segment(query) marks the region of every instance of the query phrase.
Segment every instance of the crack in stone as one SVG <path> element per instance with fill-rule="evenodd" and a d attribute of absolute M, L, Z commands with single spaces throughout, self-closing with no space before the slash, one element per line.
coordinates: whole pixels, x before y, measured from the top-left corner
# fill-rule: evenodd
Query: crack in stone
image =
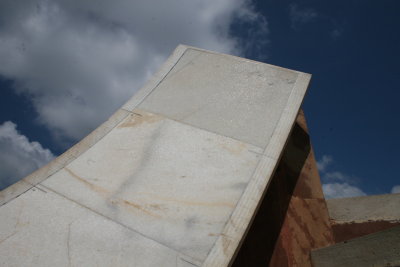
<path fill-rule="evenodd" d="M 17 232 L 15 229 L 14 232 L 9 235 L 3 239 L 1 241 L 0 239 L 0 244 L 4 242 L 8 239 L 15 235 Z"/>
<path fill-rule="evenodd" d="M 68 266 L 71 266 L 71 263 L 72 259 L 71 261 L 70 248 L 70 238 L 71 230 L 71 226 L 73 222 L 72 222 L 68 224 L 68 228 L 67 243 L 67 248 L 68 262 Z"/>

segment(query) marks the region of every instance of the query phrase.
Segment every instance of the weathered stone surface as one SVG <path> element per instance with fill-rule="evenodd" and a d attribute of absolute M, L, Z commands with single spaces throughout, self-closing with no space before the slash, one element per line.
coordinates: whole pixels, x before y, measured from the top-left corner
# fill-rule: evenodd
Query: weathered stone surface
<path fill-rule="evenodd" d="M 124 226 L 96 213 L 41 186 L 37 186 L 5 205 L 0 210 L 1 223 L 0 228 L 0 266 L 123 266 L 176 266 L 176 261 L 180 259 L 180 253 L 149 239 L 134 231 Z"/>
<path fill-rule="evenodd" d="M 358 222 L 346 223 L 337 223 L 331 222 L 331 226 L 334 238 L 336 243 L 346 241 L 358 237 L 385 230 L 396 226 L 400 226 L 400 222 L 392 221 L 377 220 L 379 221 Z"/>
<path fill-rule="evenodd" d="M 18 228 L 18 219 L 8 225 L 6 221 L 0 222 L 0 233 L 15 249 L 1 255 L 0 261 L 11 265 L 20 263 L 19 256 L 29 247 L 34 247 L 22 261 L 40 266 L 49 258 L 49 265 L 62 266 L 69 262 L 110 266 L 131 262 L 132 255 L 145 258 L 137 260 L 137 266 L 201 265 L 206 266 L 227 266 L 235 254 L 244 235 L 267 188 L 292 128 L 310 79 L 310 75 L 261 63 L 180 45 L 156 75 L 107 122 L 63 155 L 19 183 L 0 193 L 4 205 L 0 207 L 2 217 L 15 217 L 16 209 L 10 208 L 24 200 L 30 213 L 25 218 L 30 227 Z M 108 262 L 94 252 L 93 262 L 79 251 L 81 245 L 92 250 L 106 251 L 104 255 L 114 254 Z M 75 249 L 65 254 L 65 241 L 71 222 Z M 75 219 L 90 217 L 90 225 L 107 224 L 116 229 L 107 234 L 106 226 L 90 229 L 89 223 L 75 224 Z M 38 235 L 43 235 L 50 253 L 41 253 Z M 33 193 L 35 187 L 52 193 L 46 198 Z M 129 247 L 126 253 L 119 254 L 121 243 Z M 39 205 L 44 209 L 35 214 L 34 205 Z M 61 208 L 46 203 L 54 200 Z M 87 243 L 78 241 L 87 234 Z M 142 253 L 142 248 L 149 252 Z M 46 232 L 46 221 L 49 227 Z"/>
<path fill-rule="evenodd" d="M 379 195 L 337 199 L 331 199 L 327 201 L 330 218 L 336 223 L 352 223 L 357 222 L 380 221 L 385 221 L 400 222 L 400 194 L 386 194 L 384 195 Z"/>
<path fill-rule="evenodd" d="M 334 234 L 335 242 L 340 242 L 354 238 L 381 231 L 395 226 L 400 225 L 400 194 L 388 194 L 384 195 L 376 195 L 361 197 L 334 199 L 327 200 L 327 203 L 330 215 L 332 228 Z"/>
<path fill-rule="evenodd" d="M 109 134 L 73 162 L 46 180 L 42 184 L 58 193 L 129 227 L 158 242 L 199 260 L 203 260 L 218 237 L 247 185 L 262 153 L 262 149 L 242 142 L 170 120 L 158 115 L 141 111 L 136 109 Z"/>
<path fill-rule="evenodd" d="M 206 53 L 193 49 L 188 49 L 180 60 L 157 88 L 140 104 L 139 108 L 165 116 L 184 123 L 264 148 L 268 143 L 276 127 L 277 119 L 281 116 L 298 77 L 299 73 L 278 68 L 273 68 L 269 65 L 240 60 L 233 57 Z"/>
<path fill-rule="evenodd" d="M 324 248 L 319 249 L 312 251 L 312 260 L 315 267 L 348 267 L 361 266 L 365 267 L 380 266 L 400 266 L 400 225 L 383 231 L 357 238 L 343 242 Z"/>

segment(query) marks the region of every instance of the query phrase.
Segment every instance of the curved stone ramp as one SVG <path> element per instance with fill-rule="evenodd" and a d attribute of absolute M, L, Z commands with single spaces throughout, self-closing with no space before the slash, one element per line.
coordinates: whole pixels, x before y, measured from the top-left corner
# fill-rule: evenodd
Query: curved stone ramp
<path fill-rule="evenodd" d="M 0 265 L 46 266 L 228 266 L 234 257 L 258 207 L 286 143 L 310 81 L 310 75 L 258 62 L 181 45 L 174 52 L 157 74 L 105 123 L 68 151 L 50 163 L 19 182 L 0 192 L 1 205 L 0 242 Z"/>

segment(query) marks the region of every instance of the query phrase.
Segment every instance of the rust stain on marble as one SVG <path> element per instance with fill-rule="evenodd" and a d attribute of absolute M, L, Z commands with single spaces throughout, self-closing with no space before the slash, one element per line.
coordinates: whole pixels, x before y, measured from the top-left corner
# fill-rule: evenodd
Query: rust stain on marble
<path fill-rule="evenodd" d="M 162 117 L 155 114 L 150 113 L 140 110 L 136 110 L 131 114 L 130 114 L 128 118 L 121 124 L 117 127 L 119 128 L 134 127 L 141 124 L 146 123 L 153 123 L 161 120 L 163 118 Z"/>
<path fill-rule="evenodd" d="M 179 203 L 190 206 L 198 206 L 215 207 L 224 206 L 232 208 L 236 207 L 235 206 L 234 204 L 227 202 L 205 202 L 191 201 L 178 199 L 165 197 L 156 196 L 156 195 L 149 194 L 143 193 L 146 195 L 148 195 L 155 199 Z"/>
<path fill-rule="evenodd" d="M 129 201 L 125 200 L 121 200 L 120 204 L 121 203 L 130 207 L 132 207 L 136 209 L 141 211 L 146 214 L 156 218 L 160 218 L 162 217 L 149 211 L 146 208 L 139 204 Z"/>
<path fill-rule="evenodd" d="M 76 174 L 71 170 L 70 169 L 65 167 L 64 169 L 71 175 L 69 176 L 71 176 L 87 186 L 88 187 L 93 191 L 97 192 L 101 194 L 106 195 L 110 193 L 109 191 L 102 187 L 96 185 L 89 182 L 85 179 L 81 177 Z"/>
<path fill-rule="evenodd" d="M 244 151 L 247 146 L 246 144 L 242 143 L 237 144 L 234 146 L 229 146 L 221 142 L 220 147 L 230 152 L 231 154 L 238 155 Z"/>

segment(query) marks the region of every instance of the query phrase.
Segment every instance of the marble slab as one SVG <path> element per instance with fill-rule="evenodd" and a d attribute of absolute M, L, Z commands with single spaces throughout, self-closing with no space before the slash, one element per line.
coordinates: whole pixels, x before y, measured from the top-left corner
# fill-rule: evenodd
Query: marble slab
<path fill-rule="evenodd" d="M 164 117 L 136 109 L 109 134 L 62 170 L 41 184 L 61 194 L 135 230 L 161 243 L 196 259 L 204 260 L 233 210 L 248 182 L 258 162 L 262 150 L 255 146 L 171 120 Z"/>
<path fill-rule="evenodd" d="M 204 129 L 264 148 L 266 147 L 281 116 L 299 74 L 297 72 L 239 58 L 219 54 L 207 53 L 194 49 L 188 49 L 159 85 L 139 104 L 139 108 L 152 112 Z"/>
<path fill-rule="evenodd" d="M 6 266 L 94 266 L 177 266 L 185 258 L 175 251 L 143 236 L 74 202 L 67 199 L 43 187 L 38 186 L 31 189 L 16 199 L 1 207 L 0 212 L 1 223 L 0 228 L 0 266 Z"/>

